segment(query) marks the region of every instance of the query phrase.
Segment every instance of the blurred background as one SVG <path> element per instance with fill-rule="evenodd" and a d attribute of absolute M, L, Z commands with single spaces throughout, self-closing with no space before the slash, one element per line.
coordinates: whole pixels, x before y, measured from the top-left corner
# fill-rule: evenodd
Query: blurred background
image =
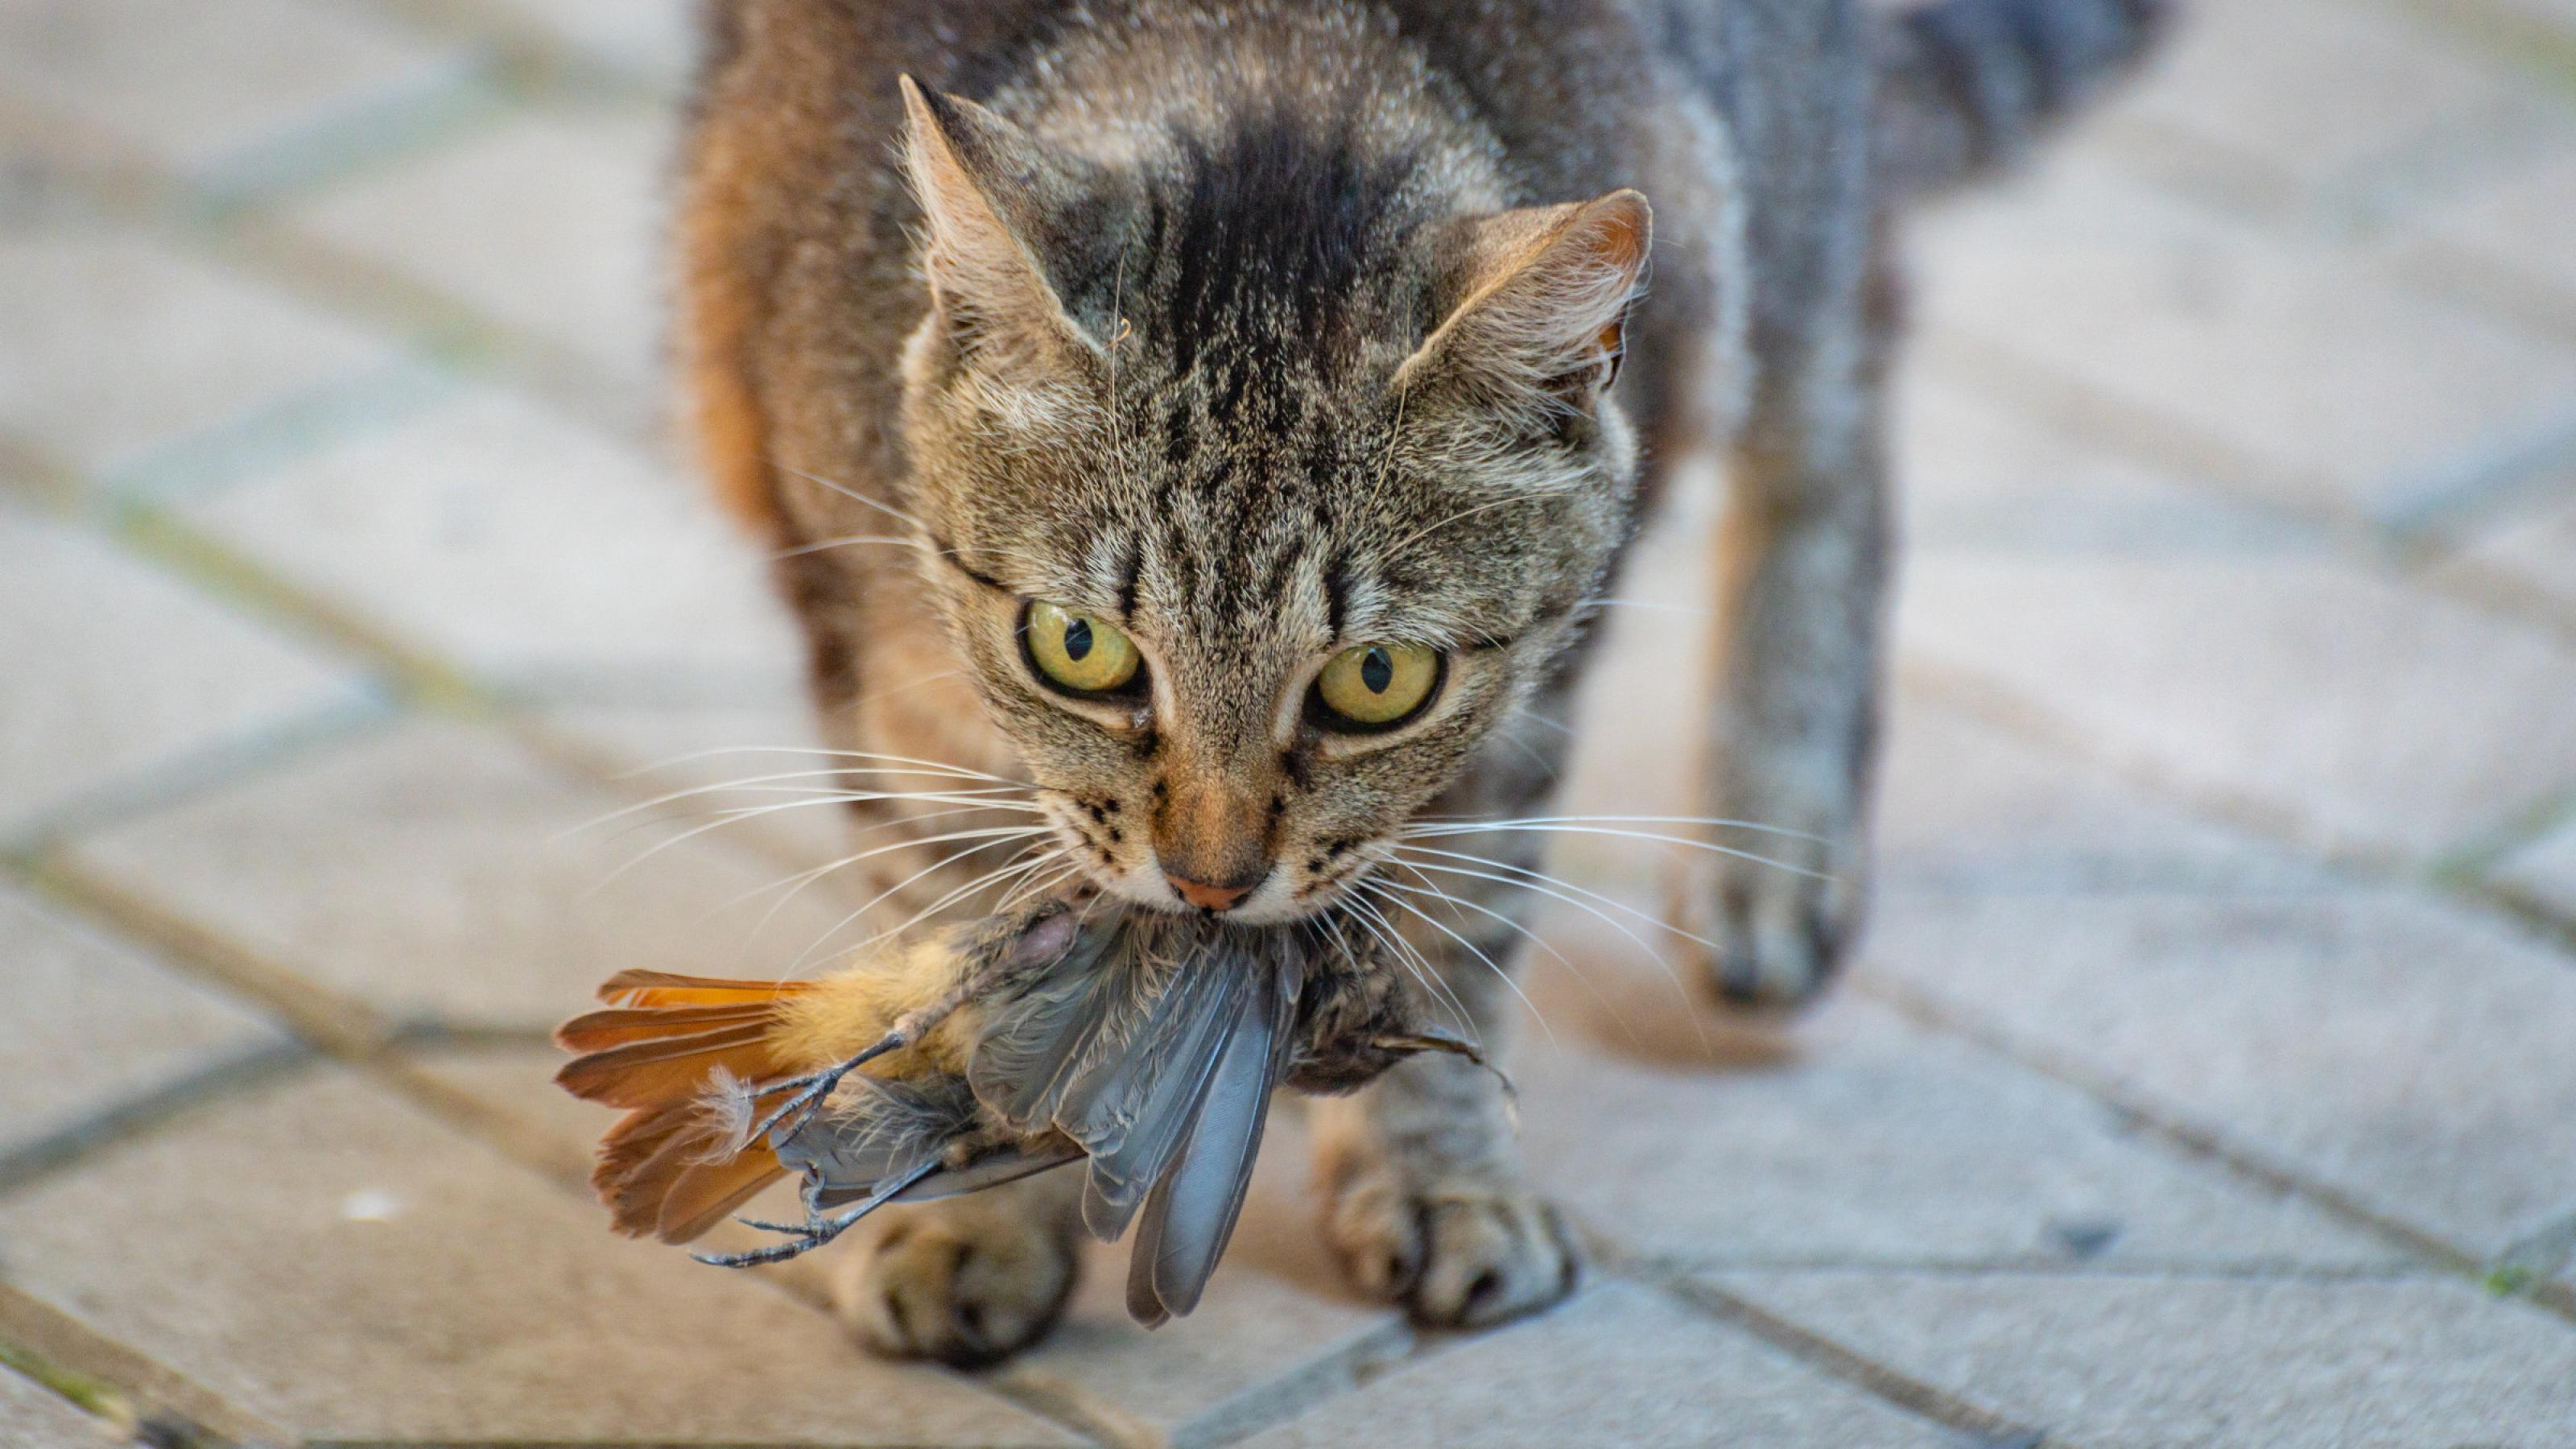
<path fill-rule="evenodd" d="M 1589 1238 L 1598 1268 L 1566 1307 L 1482 1338 L 1426 1337 L 1346 1292 L 1313 1236 L 1293 1109 L 1283 1112 L 1244 1231 L 1198 1315 L 1148 1336 L 1118 1309 L 1119 1250 L 1104 1249 L 1064 1331 L 1026 1358 L 978 1376 L 868 1361 L 825 1314 L 814 1268 L 731 1276 L 611 1235 L 581 1181 L 603 1114 L 554 1091 L 545 1031 L 617 967 L 774 974 L 848 909 L 827 884 L 773 907 L 782 878 L 837 851 L 829 807 L 716 823 L 727 794 L 612 814 L 764 763 L 692 752 L 804 741 L 796 647 L 755 556 L 701 500 L 670 446 L 658 359 L 660 179 L 690 39 L 680 0 L 0 0 L 0 1196 L 0 1442 L 79 1445 L 145 1425 L 156 1442 L 2175 1444 L 2576 1444 L 2576 4 L 2568 0 L 2206 0 L 2153 74 L 2014 181 L 1925 218 L 1901 431 L 1907 534 L 1878 902 L 1863 961 L 1827 1006 L 1788 1026 L 1748 1027 L 1701 1009 L 1638 941 L 1581 912 L 1550 916 L 1518 1059 L 1528 1156 Z M 1641 559 L 1588 704 L 1578 809 L 1665 810 L 1693 741 L 1714 480 L 1702 480 Z M 1657 913 L 1664 863 L 1636 842 L 1579 840 L 1558 865 L 1584 887 Z"/>

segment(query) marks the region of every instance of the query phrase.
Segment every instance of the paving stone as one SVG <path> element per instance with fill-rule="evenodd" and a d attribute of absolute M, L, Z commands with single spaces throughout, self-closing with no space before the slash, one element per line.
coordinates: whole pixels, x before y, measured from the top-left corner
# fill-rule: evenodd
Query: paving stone
<path fill-rule="evenodd" d="M 2134 554 L 2113 544 L 2098 548 L 1927 548 L 1910 561 L 1898 623 L 1900 657 L 1966 671 L 2028 699 L 2094 740 L 2093 748 L 2195 786 L 2264 802 L 2320 841 L 2431 855 L 2512 817 L 2576 779 L 2576 657 L 2551 632 L 2400 583 L 2314 545 L 2242 546 Z M 2167 488 L 2177 511 L 2206 507 Z"/>
<path fill-rule="evenodd" d="M 2261 187 L 2264 203 L 2350 201 L 2373 186 L 2399 181 L 2429 160 L 2476 148 L 2519 115 L 2542 109 L 2534 86 L 2394 6 L 2357 5 L 2329 0 L 2259 0 L 2195 5 L 2148 76 L 2084 123 L 2087 137 L 2145 129 L 2187 138 L 2201 166 L 2228 166 L 2241 188 Z"/>
<path fill-rule="evenodd" d="M 2078 157 L 2064 154 L 2032 180 L 1944 214 L 1924 229 L 1922 311 L 1930 337 L 1969 339 L 2138 416 L 2194 458 L 2222 451 L 2244 482 L 2313 512 L 2401 522 L 2477 479 L 2481 468 L 2576 426 L 2576 357 L 2500 320 L 2413 295 L 2379 261 L 2289 242 L 2190 208 Z"/>
<path fill-rule="evenodd" d="M 642 684 L 682 671 L 737 675 L 736 686 L 796 678 L 803 662 L 789 621 L 768 587 L 762 557 L 689 481 L 634 451 L 510 395 L 478 391 L 196 501 L 185 514 L 218 537 L 302 586 L 489 681 L 507 685 L 590 679 Z"/>
<path fill-rule="evenodd" d="M 781 973 L 841 918 L 844 908 L 802 895 L 754 934 L 771 895 L 733 905 L 786 872 L 701 838 L 665 850 L 617 874 L 668 832 L 617 832 L 619 799 L 548 770 L 502 737 L 449 724 L 415 723 L 328 751 L 76 843 L 75 862 L 247 949 L 396 1017 L 427 1015 L 462 1024 L 538 1030 L 587 1005 L 597 981 L 624 967 L 746 977 Z"/>
<path fill-rule="evenodd" d="M 237 0 L 215 7 L 189 0 L 13 0 L 0 7 L 0 77 L 18 98 L 118 138 L 181 170 L 203 171 L 259 147 L 348 122 L 369 110 L 459 79 L 468 61 L 463 54 L 370 16 L 361 8 L 293 0 Z"/>
<path fill-rule="evenodd" d="M 2362 1445 L 2563 1445 L 2576 1441 L 2576 1337 L 2562 1321 L 2447 1278 L 2393 1282 L 2279 1282 L 2075 1276 L 1818 1273 L 1724 1275 L 1715 1282 L 1900 1372 L 2067 1442 L 2118 1449 L 2188 1444 L 2213 1449 L 2348 1449 Z"/>
<path fill-rule="evenodd" d="M 387 368 L 393 355 L 379 338 L 148 242 L 119 234 L 41 229 L 0 229 L 0 314 L 10 318 L 10 346 L 0 350 L 0 425 L 94 476 L 118 474 L 185 444 L 200 451 L 224 425 L 250 422 L 267 406 L 291 402 Z"/>
<path fill-rule="evenodd" d="M 2295 1201 L 2246 1189 L 2135 1134 L 2095 1101 L 2036 1075 L 1913 1028 L 1858 997 L 1839 998 L 1788 1033 L 1758 1033 L 1715 1020 L 1651 968 L 1614 962 L 1614 934 L 1591 948 L 1562 927 L 1550 932 L 1587 981 L 1540 952 L 1527 987 L 1560 1043 L 1524 1030 L 1511 1066 L 1520 1088 L 1522 1151 L 1545 1189 L 1626 1250 L 1670 1262 L 1819 1260 L 2389 1264 L 2397 1255 Z"/>
<path fill-rule="evenodd" d="M 1353 1300 L 1318 1239 L 1300 1113 L 1292 1107 L 1275 1113 L 1236 1237 L 1199 1310 L 1182 1324 L 1151 1333 L 1133 1324 L 1124 1307 L 1125 1245 L 1093 1245 L 1080 1286 L 1057 1333 L 1000 1371 L 1002 1380 L 1026 1402 L 1058 1403 L 1093 1422 L 1114 1423 L 1142 1442 L 1211 1443 L 1286 1414 L 1310 1398 L 1348 1385 L 1355 1360 L 1402 1334 L 1393 1311 Z M 584 1169 L 612 1113 L 572 1098 L 549 1081 L 564 1057 L 550 1047 L 455 1044 L 422 1049 L 407 1057 L 414 1067 L 534 1134 L 543 1153 Z M 774 1188 L 775 1198 L 745 1211 L 751 1215 L 794 1216 L 793 1194 Z"/>
<path fill-rule="evenodd" d="M 2499 179 L 2494 185 L 2462 198 L 2426 219 L 2423 232 L 2436 244 L 2484 265 L 2500 268 L 2526 283 L 2556 294 L 2564 308 L 2576 310 L 2576 260 L 2566 242 L 2569 216 L 2576 215 L 2576 148 L 2567 148 Z"/>
<path fill-rule="evenodd" d="M 1293 1446 L 1525 1445 L 1612 1444 L 1643 1446 L 1729 1444 L 1798 1445 L 1953 1446 L 1958 1442 L 1941 1429 L 1806 1367 L 1759 1340 L 1697 1316 L 1641 1288 L 1609 1282 L 1532 1321 L 1447 1346 L 1249 1442 L 1256 1449 L 1289 1449 Z"/>
<path fill-rule="evenodd" d="M 2576 1079 L 2564 1070 L 2565 1044 L 2576 1031 L 2576 975 L 2565 956 L 2486 919 L 2403 891 L 2358 886 L 2306 892 L 2073 894 L 1971 897 L 1885 892 L 1865 955 L 1869 970 L 2118 1085 L 2167 1113 L 2478 1255 L 2497 1252 L 2576 1202 Z"/>
<path fill-rule="evenodd" d="M 670 120 L 661 108 L 639 106 L 632 109 L 522 112 L 438 151 L 354 179 L 289 208 L 290 220 L 356 254 L 386 263 L 501 322 L 589 359 L 637 388 L 658 374 L 661 285 L 657 259 L 664 220 L 660 196 Z"/>
<path fill-rule="evenodd" d="M 2314 863 L 2128 790 L 2100 769 L 2045 753 L 1995 727 L 1926 698 L 1918 691 L 1898 689 L 1891 702 L 1874 841 L 1876 879 L 1889 889 L 2003 893 L 2126 889 L 2147 886 L 2243 889 L 2256 880 L 2287 887 L 2315 883 L 2324 875 Z"/>
<path fill-rule="evenodd" d="M 591 53 L 623 69 L 659 83 L 677 85 L 687 74 L 696 54 L 696 7 L 685 0 L 504 0 L 510 12 L 561 41 Z"/>
<path fill-rule="evenodd" d="M 2542 484 L 2528 504 L 2485 525 L 2463 542 L 2457 555 L 2442 568 L 2455 576 L 2477 575 L 2502 579 L 2545 609 L 2576 612 L 2576 470 Z"/>
<path fill-rule="evenodd" d="M 940 1372 L 877 1365 L 845 1342 L 827 1320 L 752 1280 L 707 1269 L 661 1247 L 612 1238 L 581 1205 L 483 1146 L 336 1068 L 249 1092 L 178 1131 L 134 1143 L 0 1204 L 12 1284 L 242 1404 L 318 1440 L 386 1440 L 1041 1444 L 1065 1437 L 1014 1407 Z M 144 1234 L 129 1230 L 138 1207 L 169 1200 L 171 1183 L 186 1183 L 185 1208 Z"/>
<path fill-rule="evenodd" d="M 810 787 L 823 777 L 800 773 L 831 768 L 832 759 L 818 754 L 812 710 L 792 680 L 782 678 L 774 689 L 710 703 L 689 700 L 534 703 L 529 708 L 546 730 L 581 751 L 640 801 L 703 790 L 668 803 L 673 818 L 702 824 L 731 809 L 765 812 L 736 818 L 713 833 L 730 840 L 754 841 L 792 861 L 817 866 L 861 849 L 845 808 L 777 792 Z M 757 782 L 734 789 L 713 788 L 735 781 Z"/>
<path fill-rule="evenodd" d="M 8 1431 L 11 1443 L 22 1449 L 98 1449 L 123 1437 L 107 1422 L 84 1413 L 46 1387 L 0 1367 L 0 1427 Z"/>
<path fill-rule="evenodd" d="M 1003 1380 L 1028 1402 L 1065 1404 L 1090 1420 L 1114 1426 L 1131 1442 L 1182 1445 L 1228 1442 L 1250 1429 L 1288 1417 L 1316 1400 L 1349 1388 L 1357 1368 L 1403 1343 L 1406 1332 L 1394 1311 L 1353 1298 L 1320 1240 L 1307 1166 L 1308 1146 L 1300 1110 L 1288 1104 L 1274 1111 L 1238 1229 L 1199 1309 L 1186 1320 L 1151 1332 L 1136 1325 L 1123 1307 L 1129 1245 L 1093 1245 L 1065 1321 L 1051 1337 L 1003 1370 Z"/>
<path fill-rule="evenodd" d="M 19 890 L 0 884 L 0 973 L 11 1009 L 0 1017 L 0 1122 L 0 1157 L 115 1107 L 285 1040 L 283 1033 L 251 1011 L 121 943 L 55 912 Z"/>
<path fill-rule="evenodd" d="M 87 534 L 0 505 L 0 653 L 12 675 L 0 700 L 0 834 L 33 828 L 48 814 L 96 792 L 134 785 L 143 775 L 170 770 L 214 750 L 242 747 L 255 736 L 358 698 L 352 675 L 251 625 L 193 590 Z"/>
<path fill-rule="evenodd" d="M 2576 821 L 2566 822 L 2508 855 L 2494 871 L 2495 879 L 2539 901 L 2568 918 L 2576 920 Z"/>

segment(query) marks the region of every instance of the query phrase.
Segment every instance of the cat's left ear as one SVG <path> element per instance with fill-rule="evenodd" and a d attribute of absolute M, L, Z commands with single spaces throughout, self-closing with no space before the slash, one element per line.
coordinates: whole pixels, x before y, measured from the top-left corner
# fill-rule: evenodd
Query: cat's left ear
<path fill-rule="evenodd" d="M 1651 240 L 1651 211 L 1643 194 L 1625 188 L 1588 202 L 1521 209 L 1457 223 L 1441 241 L 1450 307 L 1445 319 L 1395 373 L 1395 386 L 1405 391 L 1442 386 L 1457 388 L 1513 418 L 1537 423 L 1569 411 L 1590 414 L 1616 375 L 1628 316 L 1642 290 Z"/>

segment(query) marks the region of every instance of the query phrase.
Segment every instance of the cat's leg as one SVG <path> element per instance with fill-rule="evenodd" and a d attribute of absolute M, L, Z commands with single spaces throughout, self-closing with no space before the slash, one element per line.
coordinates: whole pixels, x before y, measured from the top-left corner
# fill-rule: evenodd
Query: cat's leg
<path fill-rule="evenodd" d="M 1757 362 L 1768 374 L 1729 466 L 1729 498 L 1721 531 L 1717 653 L 1703 814 L 1772 828 L 1765 832 L 1715 826 L 1709 839 L 1748 856 L 1709 855 L 1694 864 L 1679 906 L 1683 922 L 1707 941 L 1711 982 L 1726 1000 L 1773 1007 L 1803 1001 L 1826 981 L 1850 948 L 1865 904 L 1868 812 L 1878 731 L 1890 538 L 1884 367 L 1893 325 L 1893 287 L 1882 259 L 1850 287 L 1810 295 L 1815 310 L 1792 342 L 1775 334 Z"/>
<path fill-rule="evenodd" d="M 872 1233 L 838 1263 L 833 1280 L 834 1303 L 844 1322 L 868 1348 L 887 1356 L 929 1358 L 962 1368 L 989 1364 L 1033 1343 L 1055 1325 L 1077 1280 L 1084 1233 L 1079 1217 L 1080 1169 L 1050 1171 L 1020 1182 L 943 1202 L 881 1210 Z"/>
<path fill-rule="evenodd" d="M 1353 1096 L 1317 1100 L 1311 1114 L 1326 1238 L 1360 1291 L 1404 1305 L 1416 1321 L 1435 1326 L 1484 1326 L 1545 1307 L 1571 1291 L 1580 1257 L 1565 1221 L 1527 1185 L 1502 1081 L 1492 1072 L 1453 1055 L 1428 1053 L 1404 1062 Z M 1443 856 L 1421 856 L 1413 867 L 1398 859 L 1377 870 L 1337 929 L 1356 939 L 1399 940 L 1431 987 L 1432 1006 L 1498 1054 L 1505 1045 L 1523 1000 L 1511 983 L 1526 940 L 1519 925 L 1532 898 L 1526 889 L 1458 872 L 1459 867 L 1495 877 L 1538 865 L 1537 835 L 1500 833 L 1439 839 Z M 1544 802 L 1562 750 L 1562 736 L 1524 729 L 1504 745 L 1512 764 L 1500 766 L 1494 753 L 1433 809 L 1447 815 L 1506 816 L 1530 813 Z"/>

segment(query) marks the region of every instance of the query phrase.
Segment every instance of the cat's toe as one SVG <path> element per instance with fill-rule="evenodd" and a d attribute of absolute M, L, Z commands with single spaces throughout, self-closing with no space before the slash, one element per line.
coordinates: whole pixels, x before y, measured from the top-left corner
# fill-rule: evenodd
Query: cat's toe
<path fill-rule="evenodd" d="M 1054 1213 L 969 1201 L 925 1207 L 893 1218 L 835 1277 L 835 1300 L 842 1318 L 866 1347 L 888 1357 L 931 1359 L 964 1369 L 993 1363 L 1037 1341 L 1057 1322 L 1074 1285 L 1078 1263 L 1078 1241 Z"/>
<path fill-rule="evenodd" d="M 1355 1287 L 1373 1297 L 1402 1304 L 1415 1321 L 1426 1326 L 1476 1328 L 1498 1323 L 1547 1307 L 1570 1293 L 1579 1273 L 1580 1256 L 1555 1207 L 1516 1186 L 1470 1185 L 1423 1190 L 1382 1179 L 1348 1184 L 1335 1196 L 1328 1213 L 1327 1234 Z"/>
<path fill-rule="evenodd" d="M 1824 989 L 1840 968 L 1857 933 L 1862 888 L 1844 853 L 1821 849 L 1775 852 L 1773 863 L 1728 858 L 1687 872 L 1674 904 L 1674 917 L 1692 932 L 1704 977 L 1715 996 L 1726 1005 L 1751 1010 L 1777 1010 L 1803 1005 Z"/>

